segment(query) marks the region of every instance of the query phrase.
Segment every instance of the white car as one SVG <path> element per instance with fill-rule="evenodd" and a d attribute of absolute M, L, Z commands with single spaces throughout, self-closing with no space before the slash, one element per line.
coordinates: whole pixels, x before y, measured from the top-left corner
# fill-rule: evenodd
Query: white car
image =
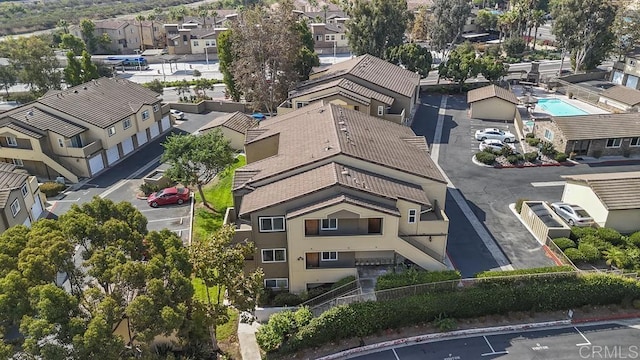
<path fill-rule="evenodd" d="M 171 116 L 178 120 L 183 120 L 184 118 L 184 114 L 182 111 L 175 109 L 171 109 L 170 112 Z"/>
<path fill-rule="evenodd" d="M 593 218 L 582 208 L 578 206 L 565 203 L 561 202 L 556 202 L 551 204 L 553 211 L 571 226 L 587 227 L 592 225 L 594 222 Z"/>
<path fill-rule="evenodd" d="M 494 152 L 499 152 L 503 150 L 503 148 L 507 148 L 511 149 L 512 153 L 516 151 L 515 146 L 512 144 L 507 144 L 502 142 L 502 141 L 495 139 L 484 139 L 479 145 L 479 150 L 482 151 L 486 149 L 490 149 Z"/>
<path fill-rule="evenodd" d="M 511 142 L 512 143 L 516 141 L 516 136 L 509 132 L 494 128 L 484 128 L 486 129 L 476 131 L 475 136 L 476 140 L 482 141 L 488 139 L 496 139 L 501 141 L 507 143 Z"/>

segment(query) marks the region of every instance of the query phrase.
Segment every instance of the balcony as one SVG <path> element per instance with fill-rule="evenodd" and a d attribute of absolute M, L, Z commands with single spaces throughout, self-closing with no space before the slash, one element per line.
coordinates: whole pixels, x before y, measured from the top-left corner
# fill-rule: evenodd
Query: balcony
<path fill-rule="evenodd" d="M 103 149 L 101 140 L 99 139 L 84 146 L 80 147 L 74 147 L 70 140 L 67 143 L 67 151 L 69 156 L 73 157 L 86 158 L 95 153 Z"/>
<path fill-rule="evenodd" d="M 355 252 L 342 252 L 328 251 L 326 252 L 309 252 L 305 254 L 305 264 L 307 270 L 316 269 L 331 269 L 350 268 L 354 268 L 356 263 L 355 260 Z"/>
<path fill-rule="evenodd" d="M 371 235 L 382 235 L 383 223 L 383 218 L 355 218 L 353 219 L 309 219 L 305 220 L 305 236 L 308 237 L 321 236 L 325 237 L 336 236 L 348 236 Z"/>

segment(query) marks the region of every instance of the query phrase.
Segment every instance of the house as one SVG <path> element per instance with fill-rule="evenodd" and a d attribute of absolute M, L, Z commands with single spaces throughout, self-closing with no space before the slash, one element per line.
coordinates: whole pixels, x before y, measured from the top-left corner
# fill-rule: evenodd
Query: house
<path fill-rule="evenodd" d="M 258 125 L 258 121 L 250 116 L 240 112 L 235 112 L 221 116 L 215 119 L 206 125 L 199 129 L 199 133 L 205 133 L 211 131 L 220 130 L 224 137 L 230 141 L 231 148 L 238 150 L 244 150 L 244 145 L 245 135 L 248 129 L 252 128 Z"/>
<path fill-rule="evenodd" d="M 132 21 L 131 22 L 123 20 L 112 20 L 98 20 L 94 21 L 95 26 L 94 35 L 98 37 L 106 33 L 112 42 L 107 47 L 116 52 L 122 54 L 134 54 L 136 49 L 141 49 L 141 44 L 139 26 Z M 72 35 L 83 38 L 80 27 L 74 24 L 69 30 Z"/>
<path fill-rule="evenodd" d="M 234 207 L 228 210 L 225 222 L 235 226 L 234 241 L 254 241 L 257 253 L 246 261 L 249 268 L 261 267 L 265 274 L 265 286 L 274 289 L 285 288 L 298 293 L 322 284 L 333 283 L 344 277 L 357 274 L 358 269 L 368 266 L 410 263 L 429 270 L 446 270 L 445 260 L 449 221 L 444 211 L 447 181 L 429 155 L 425 138 L 414 134 L 410 128 L 337 105 L 318 102 L 263 122 L 247 131 L 245 146 L 247 165 L 235 171 L 233 183 Z"/>
<path fill-rule="evenodd" d="M 0 162 L 0 233 L 15 225 L 24 225 L 29 226 L 34 222 L 39 219 L 43 212 L 44 207 L 43 198 L 40 193 L 38 182 L 35 176 L 31 176 L 23 170 L 19 169 L 16 165 L 4 162 Z"/>
<path fill-rule="evenodd" d="M 350 50 L 346 34 L 346 29 L 345 22 L 349 19 L 346 17 L 332 17 L 325 22 L 311 23 L 308 25 L 314 40 L 314 50 L 319 54 L 326 54 L 328 55 L 344 53 L 348 53 Z"/>
<path fill-rule="evenodd" d="M 580 206 L 588 212 L 599 226 L 612 228 L 622 233 L 630 233 L 640 230 L 640 182 L 640 171 L 632 172 L 606 173 L 562 176 L 566 181 L 562 197 L 562 201 Z"/>
<path fill-rule="evenodd" d="M 600 94 L 599 102 L 610 106 L 625 112 L 637 112 L 640 104 L 640 91 L 635 89 L 629 88 L 624 86 L 616 85 L 607 89 Z"/>
<path fill-rule="evenodd" d="M 71 182 L 77 182 L 81 178 L 90 178 L 133 152 L 172 127 L 168 112 L 164 115 L 158 94 L 138 84 L 123 79 L 111 78 L 102 78 L 61 91 L 51 91 L 36 101 L 13 109 L 0 114 L 0 161 L 8 162 L 24 168 L 31 174 L 48 179 L 62 177 Z"/>
<path fill-rule="evenodd" d="M 574 153 L 579 156 L 585 156 L 598 158 L 602 156 L 627 156 L 640 154 L 640 113 L 622 113 L 620 114 L 599 114 L 553 117 L 545 119 L 536 119 L 534 126 L 534 135 L 543 140 L 553 143 L 556 150 L 568 154 Z"/>
<path fill-rule="evenodd" d="M 507 89 L 494 85 L 489 85 L 484 87 L 468 91 L 468 98 L 467 102 L 470 107 L 470 117 L 485 120 L 514 121 L 516 106 L 519 102 L 514 93 Z"/>
<path fill-rule="evenodd" d="M 626 53 L 623 60 L 614 62 L 613 69 L 611 72 L 611 82 L 628 87 L 632 89 L 640 89 L 640 85 L 639 81 L 640 77 L 640 47 L 637 47 Z"/>
<path fill-rule="evenodd" d="M 420 79 L 419 75 L 371 55 L 366 54 L 343 62 L 317 69 L 310 74 L 309 80 L 301 83 L 290 94 L 290 98 L 280 107 L 292 108 L 299 103 L 304 104 L 308 97 L 309 104 L 315 101 L 325 100 L 350 107 L 363 106 L 362 101 L 380 96 L 373 94 L 376 93 L 393 99 L 392 105 L 374 105 L 374 112 L 376 116 L 398 123 L 405 123 L 413 113 L 419 100 L 419 87 Z M 359 92 L 361 98 L 357 101 L 349 97 L 349 93 L 345 89 L 347 83 L 336 81 L 345 79 L 352 83 L 368 89 L 364 96 L 362 90 L 347 89 L 351 94 Z M 329 82 L 339 88 L 333 90 L 325 88 Z M 306 95 L 314 93 L 320 94 L 318 98 Z M 297 100 L 296 96 L 300 94 L 307 94 Z M 329 94 L 338 91 L 338 96 Z"/>

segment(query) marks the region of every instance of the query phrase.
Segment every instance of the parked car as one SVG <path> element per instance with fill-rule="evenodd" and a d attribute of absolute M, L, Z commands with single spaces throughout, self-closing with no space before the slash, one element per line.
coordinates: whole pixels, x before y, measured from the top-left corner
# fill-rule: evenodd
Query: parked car
<path fill-rule="evenodd" d="M 147 199 L 148 204 L 152 207 L 157 207 L 162 205 L 173 204 L 182 204 L 188 201 L 190 197 L 190 191 L 187 187 L 181 188 L 174 187 L 170 187 L 161 190 L 155 193 L 152 193 Z"/>
<path fill-rule="evenodd" d="M 184 114 L 182 111 L 175 109 L 171 109 L 170 111 L 170 115 L 174 117 L 175 119 L 179 120 L 183 120 L 184 118 Z"/>
<path fill-rule="evenodd" d="M 516 136 L 509 132 L 494 128 L 484 128 L 486 129 L 476 131 L 475 136 L 476 140 L 482 141 L 488 139 L 496 139 L 501 141 L 507 143 L 511 142 L 512 143 L 516 141 Z"/>
<path fill-rule="evenodd" d="M 486 149 L 490 149 L 494 152 L 499 152 L 503 150 L 503 148 L 509 148 L 514 154 L 516 151 L 516 147 L 512 144 L 508 144 L 496 139 L 484 139 L 479 145 L 479 150 L 482 151 Z"/>
<path fill-rule="evenodd" d="M 557 202 L 550 204 L 555 213 L 559 216 L 571 226 L 575 226 L 586 227 L 591 226 L 594 222 L 593 218 L 582 208 L 578 206 L 565 203 L 561 202 Z"/>

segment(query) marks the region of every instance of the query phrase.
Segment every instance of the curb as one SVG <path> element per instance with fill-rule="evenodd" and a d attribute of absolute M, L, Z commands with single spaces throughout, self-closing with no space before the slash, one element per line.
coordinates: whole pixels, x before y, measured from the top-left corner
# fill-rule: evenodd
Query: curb
<path fill-rule="evenodd" d="M 503 326 L 485 328 L 461 330 L 443 333 L 421 335 L 390 341 L 367 345 L 318 358 L 317 360 L 335 360 L 345 358 L 357 354 L 367 352 L 374 350 L 380 350 L 384 348 L 391 347 L 407 346 L 429 341 L 480 334 L 499 332 L 536 329 L 540 328 L 572 325 L 571 320 L 559 320 L 559 321 Z"/>
<path fill-rule="evenodd" d="M 599 322 L 603 322 L 615 320 L 633 319 L 640 318 L 639 314 L 634 314 L 629 313 L 625 314 L 620 314 L 614 315 L 607 317 L 598 317 L 572 320 L 572 323 L 577 324 L 584 323 Z"/>

